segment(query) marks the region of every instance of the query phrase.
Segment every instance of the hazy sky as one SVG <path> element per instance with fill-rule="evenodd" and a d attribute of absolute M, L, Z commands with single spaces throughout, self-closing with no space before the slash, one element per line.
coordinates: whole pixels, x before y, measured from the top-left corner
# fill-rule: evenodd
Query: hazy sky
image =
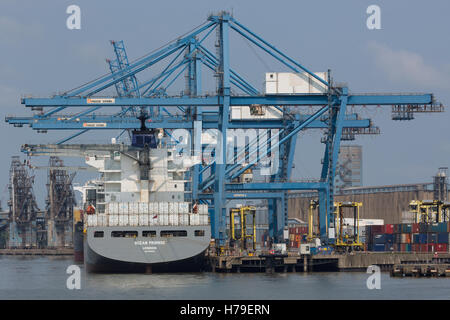
<path fill-rule="evenodd" d="M 107 72 L 106 58 L 114 56 L 109 40 L 124 40 L 131 60 L 157 48 L 205 21 L 208 15 L 223 10 L 230 10 L 236 19 L 313 71 L 325 71 L 331 68 L 334 81 L 347 83 L 351 92 L 431 92 L 446 106 L 450 99 L 450 39 L 448 35 L 450 30 L 450 1 L 362 1 L 306 1 L 260 0 L 220 1 L 206 0 L 172 1 L 82 1 L 42 0 L 38 1 L 1 0 L 0 7 L 0 117 L 32 114 L 20 104 L 20 97 L 29 94 L 44 97 L 75 87 Z M 383 134 L 376 136 L 358 137 L 354 143 L 363 146 L 363 171 L 364 185 L 401 184 L 430 181 L 439 166 L 449 166 L 450 146 L 448 125 L 450 118 L 448 111 L 441 114 L 417 114 L 415 120 L 406 122 L 391 121 L 390 107 L 358 108 L 361 116 L 372 118 Z M 2 149 L 0 156 L 1 203 L 6 202 L 10 157 L 20 154 L 20 144 L 54 142 L 70 133 L 39 134 L 28 128 L 15 128 L 3 122 L 0 126 Z M 249 44 L 233 36 L 231 47 L 231 65 L 249 80 L 259 89 L 263 89 L 264 71 L 287 71 L 261 51 L 250 49 Z M 297 150 L 295 174 L 297 178 L 319 177 L 323 145 L 317 132 L 308 131 L 302 134 Z M 72 4 L 81 6 L 81 30 L 67 30 L 66 25 L 66 7 Z M 366 26 L 366 8 L 374 3 L 381 7 L 381 30 L 368 30 Z M 37 172 L 38 184 L 35 188 L 40 204 L 45 196 L 45 172 Z M 93 142 L 96 136 L 91 133 L 72 142 Z M 204 79 L 206 88 L 214 87 L 214 78 Z M 40 159 L 35 162 L 45 163 L 49 159 Z"/>

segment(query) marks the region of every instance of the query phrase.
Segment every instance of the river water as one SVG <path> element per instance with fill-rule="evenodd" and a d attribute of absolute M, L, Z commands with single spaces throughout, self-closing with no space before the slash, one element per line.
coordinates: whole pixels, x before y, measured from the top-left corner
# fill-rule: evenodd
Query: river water
<path fill-rule="evenodd" d="M 450 299 L 450 278 L 391 278 L 388 273 L 381 273 L 381 289 L 369 290 L 366 284 L 369 274 L 361 272 L 297 273 L 277 273 L 273 274 L 257 273 L 226 274 L 210 273 L 146 274 L 96 274 L 86 273 L 83 266 L 79 265 L 81 269 L 81 289 L 68 290 L 66 283 L 69 276 L 66 272 L 68 267 L 74 263 L 72 258 L 0 256 L 0 299 L 151 299 L 178 300 L 245 299 L 268 300 L 285 299 L 289 300 L 306 299 Z"/>

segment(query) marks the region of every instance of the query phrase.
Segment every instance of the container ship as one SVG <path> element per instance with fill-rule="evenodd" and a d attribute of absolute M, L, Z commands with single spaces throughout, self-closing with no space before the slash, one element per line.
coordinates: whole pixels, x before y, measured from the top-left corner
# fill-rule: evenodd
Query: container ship
<path fill-rule="evenodd" d="M 131 146 L 120 144 L 90 146 L 85 154 L 85 162 L 99 172 L 99 177 L 75 188 L 82 193 L 84 229 L 84 262 L 87 270 L 91 272 L 163 272 L 198 271 L 202 270 L 205 252 L 211 242 L 211 231 L 208 213 L 208 205 L 190 201 L 185 201 L 186 185 L 189 181 L 188 174 L 189 170 L 178 157 L 175 147 L 170 145 L 169 140 L 165 143 L 161 133 L 157 142 L 153 134 L 133 133 Z"/>

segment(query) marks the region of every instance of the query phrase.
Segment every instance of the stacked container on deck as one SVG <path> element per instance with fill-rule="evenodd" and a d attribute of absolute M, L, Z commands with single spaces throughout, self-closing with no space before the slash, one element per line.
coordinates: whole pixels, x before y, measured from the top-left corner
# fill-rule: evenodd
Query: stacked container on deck
<path fill-rule="evenodd" d="M 208 209 L 208 205 L 198 205 L 198 212 L 194 213 L 191 209 L 189 203 L 185 202 L 123 202 L 119 203 L 115 202 L 107 203 L 105 213 L 99 213 L 87 216 L 87 226 L 156 226 L 160 225 L 167 226 L 207 225 L 209 224 Z"/>

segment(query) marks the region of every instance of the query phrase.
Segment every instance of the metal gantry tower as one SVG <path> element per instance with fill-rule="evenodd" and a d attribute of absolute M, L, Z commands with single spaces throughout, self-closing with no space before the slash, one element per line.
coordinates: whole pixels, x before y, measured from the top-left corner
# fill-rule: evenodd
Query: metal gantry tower
<path fill-rule="evenodd" d="M 46 203 L 47 241 L 48 247 L 57 248 L 61 248 L 67 246 L 71 246 L 73 242 L 73 208 L 75 204 L 75 199 L 72 184 L 75 173 L 68 174 L 67 170 L 64 169 L 64 163 L 59 157 L 51 156 L 49 160 L 48 180 L 47 184 L 48 196 Z"/>
<path fill-rule="evenodd" d="M 34 176 L 30 175 L 25 162 L 23 164 L 18 156 L 13 156 L 10 169 L 10 175 L 9 190 L 10 198 L 8 202 L 9 208 L 9 237 L 8 246 L 11 248 L 17 248 L 32 247 L 35 243 L 35 235 L 33 231 L 35 226 L 38 209 L 33 190 Z"/>
<path fill-rule="evenodd" d="M 380 132 L 369 119 L 362 119 L 348 107 L 367 106 L 392 106 L 393 120 L 410 120 L 414 112 L 441 112 L 443 107 L 435 102 L 432 94 L 351 94 L 347 87 L 334 85 L 329 71 L 326 78 L 322 78 L 272 45 L 225 11 L 209 17 L 206 22 L 185 35 L 133 62 L 128 62 L 123 42 L 113 42 L 117 60 L 110 64 L 111 73 L 62 94 L 48 98 L 23 98 L 21 104 L 40 112 L 30 117 L 7 117 L 6 121 L 15 126 L 29 125 L 33 129 L 42 132 L 49 130 L 75 130 L 74 134 L 52 145 L 23 145 L 23 151 L 31 155 L 60 153 L 70 147 L 64 144 L 80 134 L 92 130 L 162 130 L 171 137 L 178 128 L 190 132 L 190 139 L 184 146 L 191 146 L 192 164 L 190 172 L 190 196 L 193 201 L 209 203 L 213 238 L 222 245 L 226 239 L 226 202 L 231 199 L 268 199 L 270 235 L 276 240 L 281 240 L 283 228 L 287 221 L 287 192 L 291 190 L 317 190 L 319 197 L 320 234 L 323 242 L 333 243 L 335 222 L 333 212 L 334 179 L 341 140 L 354 139 L 356 134 L 375 134 Z M 231 66 L 230 36 L 232 32 L 244 38 L 293 73 L 304 75 L 324 88 L 321 93 L 261 93 Z M 300 132 L 309 129 L 322 129 L 324 134 L 321 142 L 325 145 L 321 171 L 315 181 L 294 181 L 292 177 L 296 140 Z M 234 119 L 231 114 L 232 107 L 250 108 L 250 114 L 260 114 L 261 110 L 273 110 L 281 115 L 277 118 Z M 279 163 L 264 181 L 244 181 L 240 178 L 250 170 L 257 170 L 267 158 L 270 164 Z M 211 95 L 203 95 L 201 72 L 204 67 L 213 72 L 217 82 L 217 92 Z M 238 130 L 245 133 L 257 129 L 257 134 L 241 148 L 230 150 L 228 138 L 237 139 L 231 133 Z M 186 75 L 186 90 L 177 96 L 169 96 L 167 90 L 182 74 Z M 208 149 L 202 142 L 202 132 L 215 129 L 216 135 L 214 148 Z M 150 79 L 137 81 L 137 75 L 164 63 L 164 67 L 153 72 Z M 215 48 L 209 50 L 204 42 L 214 30 L 216 34 Z M 118 96 L 105 96 L 104 90 L 115 86 Z M 86 109 L 75 115 L 64 115 L 73 107 Z M 100 109 L 114 111 L 109 115 L 95 115 L 94 111 Z"/>

